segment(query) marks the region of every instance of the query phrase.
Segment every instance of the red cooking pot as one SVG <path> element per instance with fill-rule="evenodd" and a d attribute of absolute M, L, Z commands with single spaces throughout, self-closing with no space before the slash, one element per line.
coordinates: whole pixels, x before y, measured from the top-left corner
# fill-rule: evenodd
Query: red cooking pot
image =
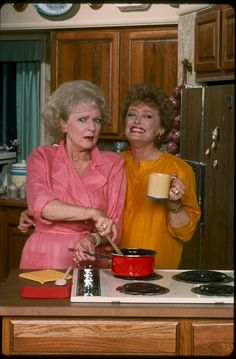
<path fill-rule="evenodd" d="M 151 275 L 154 271 L 155 265 L 155 256 L 157 252 L 153 250 L 140 248 L 121 248 L 123 255 L 116 253 L 113 249 L 111 252 L 111 257 L 101 254 L 96 253 L 92 253 L 84 251 L 86 254 L 100 258 L 104 258 L 108 260 L 111 265 L 111 269 L 113 274 L 117 276 L 124 277 L 140 277 L 147 276 Z M 70 249 L 68 250 L 75 251 L 74 249 Z"/>
<path fill-rule="evenodd" d="M 91 254 L 97 257 L 103 258 L 107 258 L 111 264 L 111 269 L 113 274 L 117 276 L 124 277 L 140 277 L 147 276 L 151 275 L 154 271 L 155 256 L 157 252 L 153 250 L 140 248 L 121 248 L 123 255 L 118 254 L 113 249 L 111 252 L 111 258 L 107 256 L 99 254 Z M 85 253 L 89 254 L 91 253 L 86 252 Z"/>

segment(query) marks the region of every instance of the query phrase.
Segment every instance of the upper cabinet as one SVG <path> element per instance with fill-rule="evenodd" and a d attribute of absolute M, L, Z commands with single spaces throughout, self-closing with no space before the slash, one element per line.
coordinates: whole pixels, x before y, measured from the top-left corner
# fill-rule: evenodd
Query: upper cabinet
<path fill-rule="evenodd" d="M 230 80 L 234 79 L 235 44 L 235 18 L 234 9 L 228 5 L 217 5 L 206 10 L 199 12 L 196 17 L 195 24 L 195 62 L 196 80 L 201 81 Z"/>
<path fill-rule="evenodd" d="M 73 31 L 53 32 L 51 35 L 52 42 L 51 67 L 51 83 L 53 92 L 58 86 L 64 82 L 79 79 L 88 80 L 93 82 L 103 90 L 110 107 L 109 109 L 112 119 L 116 118 L 118 111 L 119 89 L 119 54 L 120 34 L 117 30 L 109 31 L 105 30 L 101 31 L 88 31 L 77 30 Z M 103 130 L 103 134 L 112 134 L 117 135 L 119 131 L 117 121 L 110 120 L 110 122 Z"/>
<path fill-rule="evenodd" d="M 135 27 L 88 30 L 80 29 L 65 31 L 53 31 L 51 34 L 51 83 L 53 92 L 60 84 L 66 81 L 81 79 L 92 81 L 103 90 L 109 105 L 111 117 L 110 123 L 104 128 L 101 137 L 105 139 L 122 139 L 124 136 L 122 112 L 124 97 L 131 85 L 143 82 L 154 82 L 170 95 L 177 82 L 177 26 L 156 26 L 154 27 Z"/>

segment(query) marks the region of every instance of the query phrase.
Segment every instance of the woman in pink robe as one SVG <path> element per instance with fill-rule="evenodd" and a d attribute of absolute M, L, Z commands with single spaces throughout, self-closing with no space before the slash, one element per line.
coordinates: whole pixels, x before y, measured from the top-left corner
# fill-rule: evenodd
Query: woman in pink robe
<path fill-rule="evenodd" d="M 44 112 L 44 119 L 59 145 L 51 146 L 40 146 L 32 151 L 27 161 L 26 195 L 29 212 L 34 216 L 35 230 L 27 240 L 22 252 L 20 268 L 29 269 L 44 269 L 48 268 L 63 269 L 75 265 L 72 254 L 68 251 L 70 247 L 74 248 L 76 244 L 86 238 L 91 241 L 84 240 L 86 249 L 94 252 L 94 248 L 106 235 L 110 235 L 114 241 L 118 242 L 120 238 L 125 200 L 126 184 L 122 157 L 112 152 L 100 151 L 96 145 L 101 129 L 102 124 L 106 118 L 106 108 L 105 101 L 101 92 L 96 86 L 86 81 L 74 81 L 61 85 L 52 96 Z M 99 253 L 107 247 L 99 246 Z M 98 266 L 107 266 L 105 260 Z M 90 234 L 96 232 L 100 237 Z"/>

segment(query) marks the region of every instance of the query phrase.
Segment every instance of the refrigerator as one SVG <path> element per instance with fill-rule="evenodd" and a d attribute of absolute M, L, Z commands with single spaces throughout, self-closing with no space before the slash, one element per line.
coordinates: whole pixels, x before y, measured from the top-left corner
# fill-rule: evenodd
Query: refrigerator
<path fill-rule="evenodd" d="M 216 84 L 215 85 L 193 86 L 186 86 L 182 89 L 181 100 L 181 129 L 180 156 L 191 165 L 195 173 L 197 195 L 202 214 L 195 235 L 184 247 L 180 268 L 189 269 L 233 269 L 234 229 L 234 139 L 234 84 Z"/>

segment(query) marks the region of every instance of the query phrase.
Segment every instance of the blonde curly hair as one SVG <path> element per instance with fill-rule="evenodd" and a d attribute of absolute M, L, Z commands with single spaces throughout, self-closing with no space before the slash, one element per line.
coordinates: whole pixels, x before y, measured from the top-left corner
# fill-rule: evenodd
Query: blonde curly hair
<path fill-rule="evenodd" d="M 100 109 L 101 113 L 102 125 L 108 123 L 109 115 L 105 98 L 103 93 L 100 88 L 95 85 L 89 81 L 81 80 L 66 82 L 59 86 L 57 90 L 53 93 L 48 102 L 43 112 L 42 116 L 45 126 L 50 134 L 53 138 L 53 142 L 58 143 L 65 136 L 61 130 L 61 119 L 67 121 L 74 107 L 80 103 L 88 103 Z"/>

